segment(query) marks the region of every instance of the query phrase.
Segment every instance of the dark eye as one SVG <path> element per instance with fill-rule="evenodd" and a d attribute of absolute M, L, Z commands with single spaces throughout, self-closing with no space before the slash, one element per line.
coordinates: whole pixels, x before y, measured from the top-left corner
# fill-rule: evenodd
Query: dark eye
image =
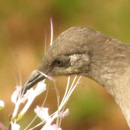
<path fill-rule="evenodd" d="M 65 67 L 67 67 L 69 65 L 70 61 L 71 60 L 67 57 L 63 56 L 53 61 L 52 66 Z"/>
<path fill-rule="evenodd" d="M 60 59 L 56 59 L 58 60 L 55 60 L 55 65 L 61 66 L 62 65 L 62 61 Z"/>
<path fill-rule="evenodd" d="M 52 66 L 60 66 L 60 68 L 63 64 L 62 60 L 58 59 L 57 58 L 54 62 L 53 60 Z"/>

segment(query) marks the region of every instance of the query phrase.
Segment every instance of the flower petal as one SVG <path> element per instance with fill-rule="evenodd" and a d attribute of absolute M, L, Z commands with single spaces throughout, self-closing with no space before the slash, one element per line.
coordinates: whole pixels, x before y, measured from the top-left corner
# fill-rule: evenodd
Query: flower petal
<path fill-rule="evenodd" d="M 41 107 L 37 106 L 34 110 L 37 115 L 41 120 L 45 120 L 47 122 L 51 120 L 51 116 L 50 118 L 48 111 L 48 108 Z"/>
<path fill-rule="evenodd" d="M 45 81 L 44 79 L 43 81 L 39 82 L 34 91 L 36 95 L 37 96 L 41 94 L 42 92 L 46 90 L 46 86 Z"/>
<path fill-rule="evenodd" d="M 52 124 L 54 125 L 47 125 L 43 126 L 41 130 L 63 130 L 60 128 L 58 128 L 56 124 Z"/>
<path fill-rule="evenodd" d="M 11 130 L 20 130 L 20 125 L 18 124 L 15 123 L 17 122 L 12 122 L 11 120 Z"/>
<path fill-rule="evenodd" d="M 4 107 L 4 101 L 2 100 L 0 100 L 0 112 Z"/>
<path fill-rule="evenodd" d="M 4 101 L 2 100 L 0 100 L 0 107 L 4 107 Z"/>
<path fill-rule="evenodd" d="M 69 109 L 66 109 L 62 114 L 63 119 L 64 117 L 69 115 Z"/>
<path fill-rule="evenodd" d="M 16 89 L 13 93 L 11 97 L 11 101 L 15 104 L 16 104 L 19 93 L 20 95 L 21 86 L 16 86 Z"/>

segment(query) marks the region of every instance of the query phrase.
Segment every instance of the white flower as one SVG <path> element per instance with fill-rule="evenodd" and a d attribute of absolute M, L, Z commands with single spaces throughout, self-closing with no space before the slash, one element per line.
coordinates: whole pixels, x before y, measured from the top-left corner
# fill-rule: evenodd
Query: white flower
<path fill-rule="evenodd" d="M 59 115 L 63 117 L 64 119 L 64 117 L 69 115 L 69 109 L 67 109 L 63 112 L 59 112 L 61 113 Z"/>
<path fill-rule="evenodd" d="M 46 123 L 42 128 L 41 130 L 61 130 L 61 128 L 57 128 L 59 127 L 55 124 L 56 125 L 53 124 L 52 126 L 51 124 L 56 118 L 61 117 L 61 119 L 68 115 L 69 113 L 69 109 L 67 109 L 63 112 L 60 111 L 60 113 L 58 110 L 50 116 L 49 117 L 48 108 L 41 107 L 37 106 L 34 110 L 37 115 L 42 121 L 46 121 Z"/>
<path fill-rule="evenodd" d="M 4 107 L 4 101 L 2 100 L 0 100 L 0 107 Z"/>
<path fill-rule="evenodd" d="M 18 94 L 19 95 L 21 90 L 21 86 L 16 86 L 16 89 L 13 93 L 11 97 L 11 101 L 15 104 L 16 104 L 18 98 Z"/>
<path fill-rule="evenodd" d="M 2 100 L 0 100 L 0 112 L 4 107 L 4 101 Z"/>
<path fill-rule="evenodd" d="M 44 82 L 46 81 L 44 80 L 40 82 L 39 82 L 35 89 L 33 91 L 33 88 L 27 91 L 27 94 L 25 94 L 25 100 L 27 97 L 28 101 L 21 112 L 20 113 L 21 115 L 25 113 L 28 109 L 36 97 L 46 90 L 46 84 Z"/>
<path fill-rule="evenodd" d="M 26 92 L 26 94 L 21 97 L 22 96 L 17 96 L 21 94 L 21 91 L 20 92 L 19 89 L 21 90 L 21 88 L 22 87 L 16 87 L 16 90 L 15 91 L 12 95 L 11 99 L 14 104 L 15 102 L 15 107 L 12 117 L 16 117 L 17 114 L 21 104 L 25 102 L 29 97 L 32 93 L 33 92 L 33 88 L 32 88 Z"/>
<path fill-rule="evenodd" d="M 17 122 L 12 122 L 11 120 L 11 130 L 20 130 L 20 125 L 18 124 L 15 123 Z"/>
<path fill-rule="evenodd" d="M 43 81 L 39 82 L 37 86 L 34 91 L 35 97 L 39 95 L 44 91 L 46 90 L 46 86 L 45 81 L 44 79 Z"/>
<path fill-rule="evenodd" d="M 43 81 L 39 82 L 35 89 L 32 88 L 27 91 L 24 95 L 20 95 L 21 93 L 21 87 L 16 87 L 16 89 L 14 93 L 12 95 L 11 99 L 14 104 L 15 102 L 15 107 L 12 117 L 16 117 L 17 114 L 20 107 L 21 103 L 23 103 L 27 100 L 28 100 L 21 112 L 19 113 L 18 118 L 19 118 L 18 120 L 22 118 L 25 113 L 29 108 L 32 103 L 36 97 L 46 90 L 46 86 L 45 81 L 44 79 Z"/>
<path fill-rule="evenodd" d="M 46 125 L 41 128 L 41 130 L 63 130 L 61 128 L 57 128 L 59 127 L 55 124 L 51 125 Z"/>
<path fill-rule="evenodd" d="M 58 110 L 53 113 L 54 114 L 49 115 L 48 110 L 48 108 L 41 107 L 37 106 L 34 110 L 37 115 L 42 121 L 39 125 L 41 124 L 45 124 L 44 125 L 41 130 L 62 130 L 60 127 L 59 129 L 62 119 L 69 114 L 69 109 L 67 109 L 64 111 L 65 106 L 74 90 L 79 82 L 81 78 L 80 76 L 76 82 L 76 80 L 77 76 L 76 75 L 70 87 L 69 86 L 70 81 L 70 77 L 68 77 L 68 81 L 65 93 L 61 102 L 59 105 Z M 52 124 L 54 120 L 58 120 L 56 121 L 57 123 L 52 125 Z"/>
<path fill-rule="evenodd" d="M 34 110 L 37 115 L 41 120 L 45 120 L 46 122 L 50 120 L 51 119 L 50 115 L 49 117 L 48 108 L 41 107 L 37 106 Z"/>

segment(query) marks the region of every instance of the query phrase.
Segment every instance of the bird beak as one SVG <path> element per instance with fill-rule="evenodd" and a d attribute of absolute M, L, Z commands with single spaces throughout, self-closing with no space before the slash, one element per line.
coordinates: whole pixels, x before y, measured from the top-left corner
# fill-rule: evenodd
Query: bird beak
<path fill-rule="evenodd" d="M 46 78 L 45 76 L 41 74 L 38 70 L 34 70 L 31 74 L 28 79 L 24 84 L 22 88 L 22 92 L 21 90 L 22 94 L 25 94 L 27 90 L 31 88 L 37 83 L 42 80 Z"/>

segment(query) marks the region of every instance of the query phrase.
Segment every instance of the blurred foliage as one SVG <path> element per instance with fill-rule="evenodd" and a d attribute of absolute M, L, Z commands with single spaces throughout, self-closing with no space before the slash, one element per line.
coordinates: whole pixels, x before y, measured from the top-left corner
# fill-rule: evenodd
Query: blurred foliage
<path fill-rule="evenodd" d="M 1 91 L 0 98 L 4 100 L 6 105 L 2 113 L 0 113 L 0 120 L 8 126 L 8 117 L 9 113 L 13 111 L 13 105 L 10 100 L 11 95 L 15 88 L 16 84 L 19 80 L 18 76 L 20 72 L 23 80 L 22 83 L 27 79 L 32 70 L 36 68 L 44 54 L 44 49 L 45 33 L 46 31 L 47 46 L 49 49 L 50 35 L 50 18 L 53 17 L 54 29 L 54 39 L 63 31 L 68 28 L 72 26 L 84 26 L 93 28 L 102 32 L 107 35 L 114 37 L 122 41 L 129 43 L 130 39 L 129 34 L 130 36 L 130 0 L 111 0 L 107 1 L 101 0 L 25 0 L 27 1 L 19 0 L 1 0 L 0 3 L 0 66 L 0 93 Z M 64 129 L 79 130 L 91 130 L 116 130 L 114 129 L 123 130 L 128 130 L 128 127 L 124 118 L 119 108 L 115 103 L 111 96 L 106 93 L 103 88 L 96 83 L 86 78 L 83 78 L 84 84 L 79 85 L 73 95 L 68 105 L 67 105 L 70 109 L 70 115 L 64 119 L 62 124 Z M 46 106 L 51 108 L 50 111 L 51 112 L 57 108 L 56 101 L 55 91 L 51 88 L 46 105 Z M 62 97 L 66 84 L 66 78 L 61 78 L 57 78 L 57 85 Z M 27 124 L 31 119 L 34 114 L 32 108 L 27 114 L 24 121 L 20 124 Z M 41 104 L 44 96 L 39 96 L 39 97 L 32 106 L 33 109 L 37 104 Z M 52 83 L 48 81 L 48 85 L 52 88 L 54 87 Z"/>
<path fill-rule="evenodd" d="M 75 114 L 72 116 L 75 120 L 79 120 L 78 121 L 87 116 L 89 118 L 100 116 L 102 116 L 102 113 L 104 116 L 107 103 L 106 105 L 105 101 L 104 104 L 102 98 L 97 95 L 97 94 L 98 93 L 93 90 L 91 90 L 88 94 L 88 91 L 86 91 L 80 92 L 80 95 L 75 97 L 74 100 L 71 101 L 70 104 L 71 102 L 70 106 L 72 107 L 72 114 Z M 91 94 L 92 92 L 93 94 L 93 95 Z M 81 107 L 76 107 L 79 106 Z M 87 97 L 86 95 L 87 93 Z"/>

